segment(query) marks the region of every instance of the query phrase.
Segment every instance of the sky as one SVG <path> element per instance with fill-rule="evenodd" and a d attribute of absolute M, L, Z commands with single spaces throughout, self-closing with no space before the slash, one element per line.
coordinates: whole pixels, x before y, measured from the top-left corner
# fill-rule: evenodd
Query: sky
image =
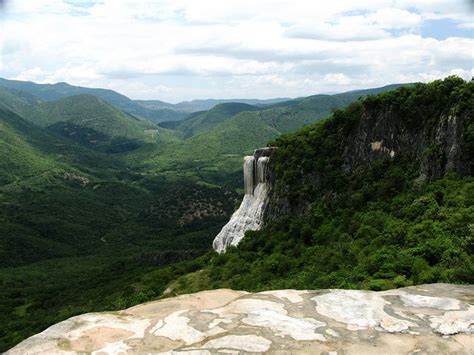
<path fill-rule="evenodd" d="M 467 79 L 473 77 L 474 26 L 472 1 L 464 0 L 324 0 L 20 0 L 0 0 L 0 77 L 44 83 L 66 82 L 75 85 L 113 89 L 135 99 L 156 99 L 172 102 L 208 98 L 255 98 L 296 97 L 328 92 L 340 92 L 389 84 L 420 81 L 425 82 L 455 74 Z"/>

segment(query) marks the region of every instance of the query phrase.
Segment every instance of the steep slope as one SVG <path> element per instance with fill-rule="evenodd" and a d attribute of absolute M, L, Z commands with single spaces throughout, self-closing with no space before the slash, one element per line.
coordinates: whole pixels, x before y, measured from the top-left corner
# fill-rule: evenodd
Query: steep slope
<path fill-rule="evenodd" d="M 48 126 L 59 121 L 67 122 L 68 121 L 79 122 L 86 127 L 90 126 L 105 134 L 112 136 L 121 135 L 125 135 L 129 130 L 131 135 L 140 136 L 143 130 L 138 127 L 152 127 L 152 124 L 147 124 L 130 115 L 123 113 L 101 99 L 95 96 L 89 95 L 79 95 L 64 98 L 57 101 L 43 103 L 39 106 L 44 112 L 46 117 L 42 120 L 34 123 L 44 126 Z"/>
<path fill-rule="evenodd" d="M 70 85 L 66 83 L 46 84 L 41 84 L 25 81 L 7 80 L 0 77 L 0 87 L 8 88 L 14 90 L 28 93 L 43 101 L 55 101 L 66 97 L 80 95 L 91 95 L 99 97 L 119 109 L 134 115 L 148 119 L 152 121 L 157 122 L 168 120 L 178 120 L 184 118 L 186 114 L 175 110 L 165 109 L 152 109 L 134 101 L 123 95 L 112 90 L 96 88 L 89 88 Z"/>
<path fill-rule="evenodd" d="M 0 87 L 0 103 L 3 107 L 16 114 L 23 117 L 36 117 L 42 114 L 37 110 L 37 107 L 40 102 L 39 100 L 33 97 L 28 95 L 27 93 L 14 90 L 7 89 Z"/>
<path fill-rule="evenodd" d="M 36 131 L 32 125 L 11 111 L 0 105 L 0 170 L 2 173 L 0 176 L 0 186 L 13 182 L 20 177 L 28 177 L 35 176 L 59 166 L 59 164 L 34 146 L 36 142 L 46 139 L 47 135 Z"/>
<path fill-rule="evenodd" d="M 82 185 L 87 184 L 93 179 L 91 174 L 106 178 L 119 169 L 124 169 L 123 165 L 112 158 L 108 158 L 77 145 L 72 142 L 62 139 L 39 127 L 34 125 L 0 105 L 0 185 L 0 236 L 0 266 L 13 265 L 29 261 L 58 256 L 71 255 L 75 253 L 71 240 L 67 240 L 73 230 L 67 231 L 69 217 L 53 216 L 58 211 L 72 211 L 81 199 L 80 192 Z M 76 194 L 74 203 L 68 206 L 64 205 L 68 199 L 67 193 Z M 62 237 L 55 239 L 55 227 Z M 54 210 L 55 204 L 63 205 L 60 209 Z M 46 221 L 52 223 L 47 227 L 43 226 Z"/>
<path fill-rule="evenodd" d="M 36 114 L 25 116 L 35 123 L 67 138 L 92 148 L 112 152 L 121 152 L 135 149 L 147 142 L 154 142 L 160 139 L 158 128 L 152 123 L 138 119 L 117 109 L 96 96 L 88 95 L 80 95 L 65 98 L 57 101 L 41 103 L 37 107 Z"/>

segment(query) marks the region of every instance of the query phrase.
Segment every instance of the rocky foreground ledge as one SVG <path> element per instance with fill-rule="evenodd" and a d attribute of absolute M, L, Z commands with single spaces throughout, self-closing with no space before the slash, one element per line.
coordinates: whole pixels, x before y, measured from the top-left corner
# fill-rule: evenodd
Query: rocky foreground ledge
<path fill-rule="evenodd" d="M 349 290 L 327 290 L 307 291 L 285 290 L 249 293 L 224 289 L 197 293 L 148 303 L 117 312 L 101 313 L 92 313 L 76 316 L 52 326 L 41 333 L 27 339 L 6 353 L 9 354 L 73 354 L 85 352 L 95 354 L 136 354 L 151 353 L 178 354 L 247 353 L 362 354 L 474 354 L 474 286 L 460 286 L 445 284 L 431 284 L 381 292 Z"/>

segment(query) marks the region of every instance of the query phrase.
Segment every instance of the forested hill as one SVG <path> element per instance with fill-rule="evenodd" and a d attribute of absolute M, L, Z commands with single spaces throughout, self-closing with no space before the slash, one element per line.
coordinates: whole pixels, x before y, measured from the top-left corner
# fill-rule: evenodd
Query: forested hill
<path fill-rule="evenodd" d="M 474 188 L 473 167 L 474 145 L 474 83 L 451 77 L 441 81 L 407 87 L 369 97 L 335 113 L 331 118 L 276 139 L 270 144 L 278 147 L 274 160 L 274 182 L 266 228 L 258 232 L 248 232 L 237 248 L 230 248 L 227 253 L 212 257 L 202 273 L 194 275 L 202 281 L 204 274 L 208 277 L 207 288 L 229 287 L 235 289 L 256 290 L 286 288 L 312 289 L 319 288 L 361 288 L 377 290 L 422 283 L 441 282 L 474 283 Z"/>
<path fill-rule="evenodd" d="M 450 172 L 465 176 L 474 174 L 472 155 L 473 151 L 473 111 L 474 107 L 473 94 L 474 82 L 465 83 L 462 79 L 452 77 L 444 80 L 386 92 L 352 104 L 345 110 L 336 111 L 331 118 L 319 124 L 309 126 L 295 133 L 284 136 L 272 143 L 280 148 L 275 168 L 278 194 L 283 195 L 293 208 L 307 206 L 323 192 L 341 193 L 351 188 L 358 188 L 354 180 L 359 174 L 361 183 L 368 185 L 375 183 L 383 184 L 387 175 L 379 175 L 379 181 L 371 180 L 369 173 L 383 166 L 380 170 L 386 174 L 388 170 L 400 168 L 400 183 L 405 182 L 410 186 L 444 177 Z M 396 192 L 404 187 L 400 185 Z"/>

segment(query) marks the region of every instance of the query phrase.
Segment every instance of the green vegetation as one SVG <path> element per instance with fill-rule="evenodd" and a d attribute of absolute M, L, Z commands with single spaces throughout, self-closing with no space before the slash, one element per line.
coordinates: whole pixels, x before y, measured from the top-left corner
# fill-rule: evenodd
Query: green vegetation
<path fill-rule="evenodd" d="M 117 147 L 114 140 L 123 136 L 138 140 L 140 144 L 166 144 L 178 139 L 172 132 L 162 129 L 153 138 L 141 129 L 151 125 L 121 112 L 99 99 L 89 96 L 77 96 L 50 103 L 43 103 L 4 92 L 0 99 L 0 275 L 0 351 L 4 351 L 19 341 L 73 314 L 102 309 L 116 309 L 140 300 L 129 287 L 142 273 L 207 253 L 213 238 L 234 208 L 235 192 L 225 187 L 156 175 L 131 170 L 123 160 L 123 152 L 111 151 Z M 90 143 L 91 139 L 102 139 L 101 145 Z M 162 278 L 163 288 L 172 279 Z M 72 126 L 76 135 L 63 134 L 71 131 Z M 148 293 L 149 298 L 160 294 Z"/>
<path fill-rule="evenodd" d="M 236 289 L 255 290 L 290 288 L 308 289 L 327 288 L 357 288 L 377 290 L 434 282 L 474 283 L 473 236 L 474 208 L 474 178 L 447 178 L 428 185 L 419 191 L 409 190 L 399 193 L 387 193 L 387 189 L 396 191 L 401 173 L 399 169 L 384 166 L 389 169 L 386 173 L 379 172 L 378 178 L 385 180 L 384 184 L 350 191 L 329 200 L 319 201 L 312 205 L 310 212 L 301 217 L 289 219 L 275 227 L 256 233 L 249 232 L 237 249 L 232 249 L 224 255 L 213 258 L 207 270 L 211 280 L 208 286 L 216 288 L 227 287 Z M 367 198 L 367 193 L 373 193 L 376 198 Z"/>
<path fill-rule="evenodd" d="M 196 135 L 207 131 L 224 121 L 241 112 L 258 110 L 257 107 L 245 104 L 237 103 L 226 103 L 224 104 L 220 104 L 207 111 L 195 114 L 179 123 L 177 129 L 183 133 L 185 137 L 195 136 Z"/>

